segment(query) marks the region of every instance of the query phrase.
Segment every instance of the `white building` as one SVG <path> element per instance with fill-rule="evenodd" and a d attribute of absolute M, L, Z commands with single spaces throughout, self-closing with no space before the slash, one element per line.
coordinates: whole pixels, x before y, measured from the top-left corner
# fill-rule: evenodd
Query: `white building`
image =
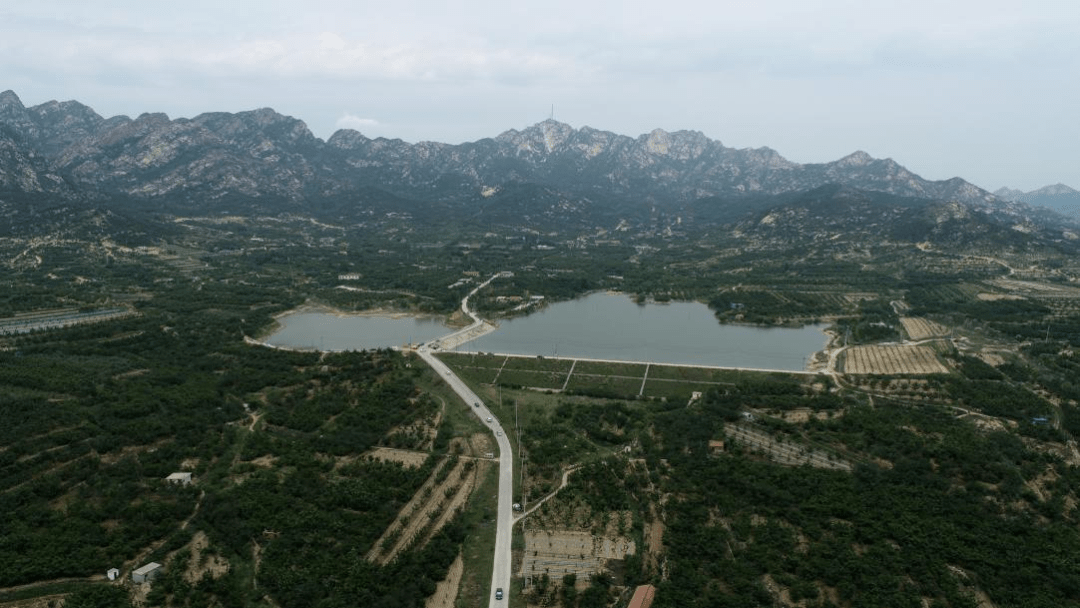
<path fill-rule="evenodd" d="M 120 570 L 116 568 L 110 568 L 107 572 L 107 577 L 109 581 L 113 581 L 118 578 L 120 574 Z"/>
<path fill-rule="evenodd" d="M 166 480 L 172 483 L 183 485 L 190 485 L 192 482 L 192 472 L 175 472 L 166 477 Z"/>
<path fill-rule="evenodd" d="M 151 562 L 131 572 L 132 574 L 132 581 L 135 583 L 140 583 L 152 581 L 161 571 L 162 565 L 156 562 Z"/>

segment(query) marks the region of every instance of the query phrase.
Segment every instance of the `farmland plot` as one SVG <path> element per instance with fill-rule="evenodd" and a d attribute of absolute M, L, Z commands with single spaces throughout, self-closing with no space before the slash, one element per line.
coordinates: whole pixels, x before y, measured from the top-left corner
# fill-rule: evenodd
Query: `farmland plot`
<path fill-rule="evenodd" d="M 949 369 L 939 361 L 931 347 L 923 345 L 869 345 L 851 347 L 844 352 L 844 372 L 850 374 L 907 374 L 916 375 L 949 373 Z"/>
<path fill-rule="evenodd" d="M 921 340 L 929 338 L 945 336 L 949 333 L 947 328 L 935 322 L 919 317 L 901 317 L 900 320 L 903 325 L 905 331 L 911 340 Z"/>
<path fill-rule="evenodd" d="M 552 580 L 558 580 L 567 574 L 576 574 L 579 580 L 585 580 L 590 576 L 604 569 L 606 560 L 620 560 L 636 552 L 635 540 L 620 536 L 595 536 L 588 532 L 563 530 L 530 530 L 525 532 L 525 559 L 522 566 L 522 574 L 527 586 L 533 577 L 547 574 Z"/>

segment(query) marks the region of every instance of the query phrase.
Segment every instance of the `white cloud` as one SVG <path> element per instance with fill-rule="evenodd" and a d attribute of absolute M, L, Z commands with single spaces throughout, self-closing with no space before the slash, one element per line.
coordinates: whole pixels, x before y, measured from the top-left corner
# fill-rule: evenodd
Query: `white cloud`
<path fill-rule="evenodd" d="M 729 0 L 711 4 L 693 0 L 573 0 L 356 2 L 352 0 L 192 0 L 179 4 L 111 0 L 106 3 L 57 0 L 8 4 L 0 12 L 0 88 L 13 88 L 29 105 L 52 99 L 79 99 L 105 115 L 163 111 L 174 117 L 268 106 L 300 118 L 325 137 L 334 126 L 409 140 L 468 141 L 541 120 L 553 102 L 562 121 L 635 135 L 655 129 L 697 129 L 734 146 L 769 145 L 799 161 L 828 161 L 860 147 L 914 165 L 929 157 L 927 177 L 961 175 L 989 187 L 1008 185 L 1032 188 L 1059 180 L 1080 188 L 1080 169 L 1064 175 L 1062 159 L 1073 159 L 1078 127 L 1068 101 L 1080 96 L 1070 75 L 1080 71 L 1080 11 L 1073 0 L 906 0 Z M 1011 165 L 1013 175 L 1033 174 L 1052 166 L 1059 174 L 1013 180 L 1001 168 Z M 987 145 L 986 132 L 1001 144 Z"/>
<path fill-rule="evenodd" d="M 379 129 L 381 125 L 379 121 L 375 119 L 359 117 L 345 112 L 336 122 L 336 128 L 341 129 L 353 129 L 364 133 L 371 130 Z"/>

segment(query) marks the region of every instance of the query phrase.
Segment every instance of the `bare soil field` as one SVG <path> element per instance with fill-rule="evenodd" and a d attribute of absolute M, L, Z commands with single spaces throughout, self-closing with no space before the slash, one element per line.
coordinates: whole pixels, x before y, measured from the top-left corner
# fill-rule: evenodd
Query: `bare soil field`
<path fill-rule="evenodd" d="M 981 292 L 976 296 L 979 300 L 986 301 L 1020 300 L 1025 299 L 1021 296 L 1010 294 L 993 293 Z"/>
<path fill-rule="evenodd" d="M 983 352 L 977 354 L 977 357 L 989 365 L 996 367 L 1004 364 L 1005 360 L 1003 356 L 995 353 Z"/>
<path fill-rule="evenodd" d="M 1042 297 L 1063 297 L 1080 298 L 1080 289 L 1073 286 L 1041 282 L 1001 278 L 991 281 L 995 286 L 1014 293 L 1027 294 Z M 1015 299 L 1015 297 L 1005 299 Z"/>
<path fill-rule="evenodd" d="M 558 580 L 567 574 L 576 574 L 579 581 L 587 580 L 590 575 L 602 571 L 607 560 L 621 560 L 627 555 L 635 555 L 636 549 L 634 541 L 628 538 L 619 536 L 594 536 L 588 532 L 561 530 L 525 531 L 525 558 L 522 566 L 526 587 L 530 584 L 531 577 L 546 574 L 553 580 Z"/>
<path fill-rule="evenodd" d="M 929 338 L 945 336 L 949 332 L 948 328 L 937 323 L 920 317 L 901 317 L 900 319 L 905 331 L 911 340 L 921 340 Z"/>
<path fill-rule="evenodd" d="M 363 454 L 363 457 L 368 457 L 385 462 L 396 462 L 400 463 L 406 467 L 411 468 L 422 466 L 430 453 L 425 452 L 385 447 L 378 447 Z"/>
<path fill-rule="evenodd" d="M 938 360 L 933 349 L 924 345 L 871 345 L 850 347 L 843 353 L 843 372 L 850 374 L 908 374 L 915 375 L 948 373 L 949 369 Z"/>
<path fill-rule="evenodd" d="M 663 538 L 665 526 L 658 518 L 651 523 L 644 523 L 644 530 L 643 539 L 646 546 L 645 562 L 650 571 L 658 571 L 663 551 Z"/>
<path fill-rule="evenodd" d="M 495 453 L 495 445 L 494 440 L 489 433 L 475 433 L 467 439 L 468 448 L 472 456 L 477 457 L 485 457 L 486 453 Z"/>

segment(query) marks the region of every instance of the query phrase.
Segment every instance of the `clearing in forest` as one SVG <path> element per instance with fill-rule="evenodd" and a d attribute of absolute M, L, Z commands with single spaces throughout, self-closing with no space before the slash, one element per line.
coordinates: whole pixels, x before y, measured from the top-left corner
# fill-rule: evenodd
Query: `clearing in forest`
<path fill-rule="evenodd" d="M 567 574 L 575 574 L 579 580 L 587 580 L 589 576 L 605 569 L 605 561 L 610 560 L 622 560 L 627 555 L 635 555 L 636 547 L 634 540 L 620 536 L 595 536 L 588 532 L 561 530 L 529 530 L 524 533 L 525 541 L 525 559 L 522 566 L 522 573 L 526 587 L 530 586 L 532 578 L 547 574 L 551 580 L 558 580 Z"/>
<path fill-rule="evenodd" d="M 376 460 L 387 462 L 397 462 L 408 468 L 410 468 L 422 466 L 430 454 L 427 452 L 385 447 L 377 447 L 365 453 L 363 457 L 370 457 Z"/>

